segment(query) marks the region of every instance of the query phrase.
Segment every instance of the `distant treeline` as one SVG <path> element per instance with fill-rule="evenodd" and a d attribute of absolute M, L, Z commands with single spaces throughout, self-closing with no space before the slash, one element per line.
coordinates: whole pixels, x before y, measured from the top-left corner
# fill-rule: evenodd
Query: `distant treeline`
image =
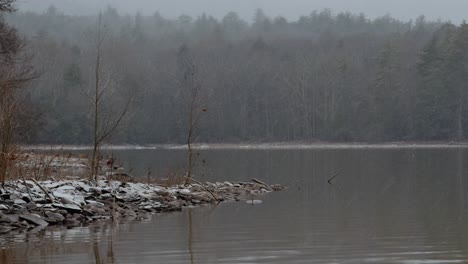
<path fill-rule="evenodd" d="M 192 78 L 191 84 L 200 88 L 199 99 L 204 110 L 198 125 L 199 141 L 210 142 L 269 141 L 392 141 L 461 140 L 468 136 L 468 88 L 468 25 L 426 21 L 423 16 L 411 22 L 400 21 L 388 16 L 372 19 L 348 13 L 334 14 L 327 10 L 312 13 L 291 22 L 282 17 L 269 17 L 258 9 L 252 24 L 244 21 L 234 12 L 219 20 L 206 15 L 194 18 L 183 14 L 177 19 L 167 19 L 156 12 L 153 16 L 121 15 L 111 7 L 101 13 L 105 29 L 103 64 L 119 89 L 111 103 L 117 108 L 128 99 L 132 98 L 131 110 L 113 139 L 113 143 L 182 143 L 186 141 L 189 123 L 190 91 L 187 87 L 187 77 Z M 93 84 L 94 50 L 90 36 L 97 28 L 97 16 L 67 16 L 52 8 L 45 13 L 16 13 L 6 19 L 26 37 L 36 70 L 41 76 L 30 84 L 30 99 L 38 116 L 31 124 L 30 143 L 85 144 L 91 142 L 90 104 L 84 93 Z"/>

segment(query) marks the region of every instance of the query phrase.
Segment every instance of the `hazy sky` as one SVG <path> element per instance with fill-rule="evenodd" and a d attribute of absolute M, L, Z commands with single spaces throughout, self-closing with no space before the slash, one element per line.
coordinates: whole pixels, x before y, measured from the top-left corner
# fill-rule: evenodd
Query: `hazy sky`
<path fill-rule="evenodd" d="M 52 4 L 61 10 L 72 14 L 95 13 L 101 8 L 105 8 L 109 4 L 117 8 L 123 13 L 133 13 L 139 11 L 145 14 L 151 14 L 158 10 L 163 15 L 169 17 L 175 17 L 183 13 L 195 16 L 205 12 L 218 17 L 222 16 L 229 11 L 236 11 L 245 18 L 252 18 L 255 8 L 262 8 L 271 16 L 282 15 L 294 20 L 300 15 L 308 14 L 313 10 L 329 8 L 335 11 L 350 11 L 354 13 L 364 13 L 371 17 L 381 16 L 388 13 L 397 18 L 408 20 L 422 14 L 431 19 L 451 20 L 455 22 L 459 22 L 468 17 L 468 0 L 18 0 L 20 10 L 35 10 L 42 11 Z"/>

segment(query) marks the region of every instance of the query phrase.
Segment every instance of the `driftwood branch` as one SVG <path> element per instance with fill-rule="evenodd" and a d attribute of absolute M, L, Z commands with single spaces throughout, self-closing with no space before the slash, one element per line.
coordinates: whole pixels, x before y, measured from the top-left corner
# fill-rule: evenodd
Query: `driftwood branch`
<path fill-rule="evenodd" d="M 255 178 L 251 180 L 254 182 L 262 185 L 263 185 L 268 188 L 270 188 L 270 186 L 264 182 L 259 180 Z"/>
<path fill-rule="evenodd" d="M 192 181 L 200 185 L 204 189 L 212 195 L 215 200 L 219 203 L 220 201 L 214 194 L 214 193 L 207 188 L 204 184 L 194 179 L 192 178 L 194 177 L 189 177 L 185 176 L 186 180 L 188 181 Z"/>
<path fill-rule="evenodd" d="M 328 184 L 332 185 L 333 183 L 332 184 L 333 179 L 334 179 L 341 174 L 341 171 L 340 171 L 336 173 L 328 180 Z"/>
<path fill-rule="evenodd" d="M 23 174 L 22 176 L 23 184 L 24 184 L 27 190 L 29 198 L 30 198 L 31 202 L 33 202 L 33 199 L 31 194 L 30 189 L 28 185 L 24 176 Z"/>
<path fill-rule="evenodd" d="M 53 196 L 43 187 L 34 179 L 32 177 L 30 180 L 34 182 L 48 197 L 53 203 L 55 200 Z"/>

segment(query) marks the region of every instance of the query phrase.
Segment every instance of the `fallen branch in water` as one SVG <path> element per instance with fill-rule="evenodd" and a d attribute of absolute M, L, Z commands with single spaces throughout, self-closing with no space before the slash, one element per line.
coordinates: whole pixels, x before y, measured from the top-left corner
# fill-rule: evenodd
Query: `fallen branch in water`
<path fill-rule="evenodd" d="M 332 183 L 333 179 L 334 179 L 338 176 L 339 176 L 340 173 L 341 175 L 341 171 L 340 171 L 336 173 L 328 180 L 328 184 L 332 185 Z"/>
<path fill-rule="evenodd" d="M 191 177 L 185 176 L 185 177 L 188 182 L 191 181 L 192 181 L 200 185 L 204 189 L 212 195 L 215 200 L 219 203 L 221 202 L 214 194 L 214 193 L 207 188 L 204 184 L 196 180 Z"/>

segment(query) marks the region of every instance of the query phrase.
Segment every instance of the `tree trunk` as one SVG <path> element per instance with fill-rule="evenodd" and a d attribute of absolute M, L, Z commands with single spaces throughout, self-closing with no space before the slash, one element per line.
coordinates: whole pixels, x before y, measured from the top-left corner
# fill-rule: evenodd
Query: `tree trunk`
<path fill-rule="evenodd" d="M 460 143 L 463 139 L 463 133 L 464 135 L 463 126 L 463 97 L 461 93 L 460 94 L 458 100 L 459 100 L 458 104 L 457 115 L 457 139 Z"/>

